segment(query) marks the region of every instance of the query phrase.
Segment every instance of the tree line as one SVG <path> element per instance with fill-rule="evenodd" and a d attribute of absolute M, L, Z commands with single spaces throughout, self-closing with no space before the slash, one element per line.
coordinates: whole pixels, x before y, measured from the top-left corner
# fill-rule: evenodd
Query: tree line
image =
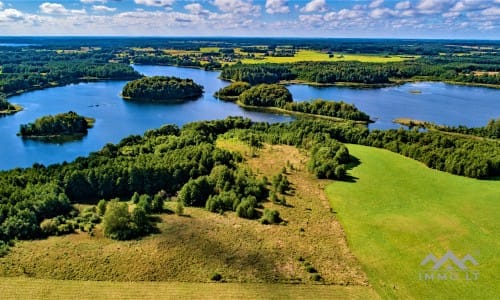
<path fill-rule="evenodd" d="M 44 88 L 91 80 L 109 79 L 118 80 L 125 80 L 139 78 L 140 74 L 133 69 L 128 63 L 117 61 L 113 53 L 106 53 L 102 50 L 94 50 L 86 52 L 59 52 L 55 50 L 32 48 L 23 49 L 23 52 L 16 49 L 10 49 L 0 48 L 0 64 L 1 68 L 0 77 L 0 92 L 9 95 L 17 93 L 20 91 Z"/>
<path fill-rule="evenodd" d="M 281 64 L 271 64 L 271 63 L 252 65 L 237 64 L 223 67 L 220 77 L 227 80 L 248 82 L 253 85 L 261 83 L 277 83 L 281 81 L 300 80 L 313 83 L 332 84 L 339 82 L 366 84 L 387 84 L 398 80 L 421 79 L 441 81 L 450 81 L 464 83 L 471 83 L 500 84 L 500 74 L 498 74 L 498 63 L 483 61 L 479 60 L 472 63 L 455 57 L 448 60 L 441 60 L 437 58 L 427 58 L 409 62 L 377 63 L 365 63 L 353 61 L 331 62 L 304 62 Z M 476 71 L 491 71 L 491 74 L 478 72 Z"/>

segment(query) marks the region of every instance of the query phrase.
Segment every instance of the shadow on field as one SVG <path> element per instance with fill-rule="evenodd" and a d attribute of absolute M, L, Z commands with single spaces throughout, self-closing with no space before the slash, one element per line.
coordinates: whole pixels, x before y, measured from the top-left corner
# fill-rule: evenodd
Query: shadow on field
<path fill-rule="evenodd" d="M 346 165 L 347 167 L 347 171 L 349 171 L 353 169 L 361 164 L 361 161 L 357 158 L 351 155 L 350 156 L 350 162 Z M 347 174 L 347 175 L 343 181 L 347 182 L 356 183 L 359 178 Z"/>

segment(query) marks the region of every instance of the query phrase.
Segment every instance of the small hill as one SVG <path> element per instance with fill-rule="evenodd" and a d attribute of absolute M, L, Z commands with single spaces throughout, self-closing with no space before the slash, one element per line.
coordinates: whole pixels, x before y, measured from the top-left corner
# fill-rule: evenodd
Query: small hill
<path fill-rule="evenodd" d="M 163 76 L 154 76 L 152 77 L 146 77 L 129 82 L 124 87 L 122 93 L 122 98 L 129 100 L 147 101 L 154 102 L 172 102 L 195 99 L 199 97 L 203 94 L 203 86 L 196 83 L 191 79 L 183 79 L 175 77 Z"/>

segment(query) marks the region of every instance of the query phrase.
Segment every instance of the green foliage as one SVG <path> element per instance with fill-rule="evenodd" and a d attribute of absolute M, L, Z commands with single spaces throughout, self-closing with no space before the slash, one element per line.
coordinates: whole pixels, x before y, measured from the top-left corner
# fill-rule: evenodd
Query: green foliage
<path fill-rule="evenodd" d="M 98 202 L 97 207 L 97 212 L 99 216 L 103 216 L 105 213 L 107 204 L 106 200 L 102 199 Z"/>
<path fill-rule="evenodd" d="M 279 224 L 282 220 L 278 211 L 265 208 L 262 216 L 259 221 L 263 224 L 268 225 L 275 224 Z"/>
<path fill-rule="evenodd" d="M 334 140 L 328 140 L 327 143 L 316 144 L 311 151 L 311 158 L 308 164 L 309 170 L 315 174 L 318 178 L 337 179 L 343 179 L 346 174 L 345 164 L 349 163 L 350 159 L 349 153 L 346 147 L 342 144 Z"/>
<path fill-rule="evenodd" d="M 175 214 L 179 216 L 185 215 L 184 214 L 184 205 L 182 201 L 177 201 L 175 209 Z"/>
<path fill-rule="evenodd" d="M 21 52 L 17 49 L 0 49 L 0 65 L 2 65 L 2 72 L 0 76 L 0 93 L 11 95 L 23 91 L 44 88 L 94 80 L 110 79 L 113 80 L 125 80 L 138 78 L 141 75 L 130 66 L 128 61 L 111 63 L 110 60 L 117 61 L 113 51 L 109 49 L 93 50 L 86 53 L 70 53 L 58 54 L 51 46 L 42 50 L 40 47 L 31 47 L 23 48 Z"/>
<path fill-rule="evenodd" d="M 196 206 L 200 207 L 205 206 L 206 201 L 213 191 L 213 187 L 209 180 L 208 181 L 208 176 L 202 176 L 198 178 L 190 180 L 183 186 L 179 192 L 178 199 L 186 205 L 189 206 Z"/>
<path fill-rule="evenodd" d="M 236 208 L 236 212 L 237 216 L 242 218 L 253 219 L 257 217 L 257 213 L 256 209 L 257 205 L 257 199 L 253 196 L 249 196 L 245 198 L 241 200 L 241 202 Z"/>
<path fill-rule="evenodd" d="M 244 82 L 234 82 L 229 85 L 221 89 L 214 94 L 215 97 L 221 99 L 221 100 L 232 101 L 236 101 L 241 94 L 245 91 L 251 88 L 251 84 Z"/>
<path fill-rule="evenodd" d="M 284 107 L 287 102 L 292 102 L 292 96 L 286 87 L 278 84 L 263 84 L 256 86 L 249 89 L 240 94 L 238 101 L 245 105 L 255 106 L 274 107 Z"/>
<path fill-rule="evenodd" d="M 446 126 L 439 126 L 438 128 L 440 131 L 451 132 L 466 134 L 489 138 L 494 139 L 500 139 L 500 118 L 496 119 L 491 119 L 486 126 L 482 127 L 474 128 L 469 128 L 465 126 L 450 127 Z"/>
<path fill-rule="evenodd" d="M 154 76 L 152 77 L 146 77 L 129 82 L 125 85 L 122 92 L 122 96 L 129 99 L 137 100 L 160 101 L 173 101 L 195 99 L 201 96 L 203 92 L 203 87 L 197 84 L 191 79 L 183 79 L 175 77 L 161 76 Z"/>
<path fill-rule="evenodd" d="M 147 212 L 141 207 L 137 207 L 130 213 L 127 203 L 116 200 L 113 200 L 108 203 L 106 211 L 103 218 L 103 227 L 105 236 L 113 239 L 122 240 L 128 240 L 152 232 L 153 228 L 149 220 Z"/>
<path fill-rule="evenodd" d="M 4 94 L 2 93 L 0 93 L 0 111 L 8 110 L 12 110 L 16 108 L 15 107 L 7 101 L 7 100 Z"/>
<path fill-rule="evenodd" d="M 268 64 L 248 65 L 236 64 L 236 65 L 224 67 L 221 73 L 221 78 L 228 80 L 248 82 L 252 85 L 265 83 L 268 84 L 278 83 L 281 80 L 288 80 L 295 79 L 296 75 L 292 74 L 290 69 L 286 66 L 275 64 Z"/>
<path fill-rule="evenodd" d="M 71 135 L 76 134 L 87 134 L 87 130 L 90 126 L 86 118 L 71 111 L 67 113 L 58 114 L 54 116 L 45 116 L 38 119 L 33 123 L 25 124 L 21 125 L 19 134 L 24 137 L 37 136 Z"/>
<path fill-rule="evenodd" d="M 359 111 L 353 104 L 349 104 L 344 102 L 327 101 L 320 99 L 316 99 L 309 102 L 297 102 L 287 103 L 283 108 L 287 110 L 294 111 L 311 114 L 333 117 L 345 119 L 349 120 L 364 121 L 370 121 L 369 116 L 363 112 Z"/>

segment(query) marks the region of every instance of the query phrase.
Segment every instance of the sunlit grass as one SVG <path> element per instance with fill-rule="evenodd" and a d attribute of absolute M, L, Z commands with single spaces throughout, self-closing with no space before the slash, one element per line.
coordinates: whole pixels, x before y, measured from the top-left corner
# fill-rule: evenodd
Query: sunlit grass
<path fill-rule="evenodd" d="M 414 57 L 402 56 L 369 55 L 367 54 L 352 54 L 334 53 L 332 58 L 326 53 L 310 50 L 300 50 L 292 57 L 277 57 L 257 55 L 257 59 L 242 59 L 242 63 L 247 64 L 270 63 L 292 63 L 305 61 L 324 62 L 347 61 L 373 62 L 374 63 L 400 62 L 405 60 L 414 59 Z"/>
<path fill-rule="evenodd" d="M 420 163 L 385 150 L 355 145 L 349 145 L 350 153 L 360 160 L 360 165 L 349 171 L 356 182 L 335 182 L 326 187 L 332 207 L 337 213 L 346 231 L 352 250 L 367 271 L 370 280 L 383 297 L 406 299 L 410 298 L 423 299 L 492 299 L 500 294 L 500 287 L 497 280 L 500 267 L 498 233 L 500 229 L 500 181 L 484 181 L 456 176 L 430 169 Z M 464 271 L 458 270 L 462 280 L 446 280 L 424 281 L 419 278 L 421 273 L 429 272 L 430 265 L 426 267 L 420 266 L 421 261 L 431 252 L 439 259 L 449 250 L 453 251 L 459 259 L 470 253 L 477 261 L 479 266 L 472 266 L 469 262 L 470 271 L 478 271 L 480 275 L 478 280 L 465 280 Z"/>

